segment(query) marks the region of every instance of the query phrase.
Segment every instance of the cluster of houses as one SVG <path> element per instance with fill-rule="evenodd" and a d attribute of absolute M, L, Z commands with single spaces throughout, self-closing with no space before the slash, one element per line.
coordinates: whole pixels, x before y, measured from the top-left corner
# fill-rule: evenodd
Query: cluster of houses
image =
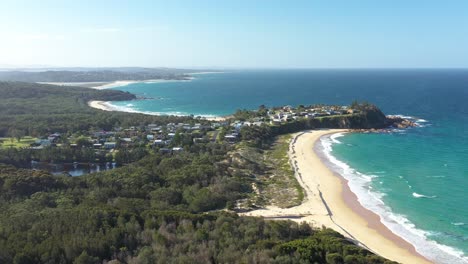
<path fill-rule="evenodd" d="M 112 152 L 117 148 L 130 148 L 136 146 L 149 145 L 156 148 L 163 153 L 171 153 L 183 151 L 183 147 L 174 144 L 173 141 L 177 134 L 187 136 L 189 136 L 194 144 L 205 143 L 212 141 L 223 140 L 217 137 L 221 128 L 230 126 L 229 122 L 207 122 L 203 123 L 196 123 L 192 124 L 186 123 L 170 123 L 166 125 L 150 124 L 143 127 L 114 128 L 112 131 L 92 131 L 80 138 L 85 139 L 86 146 L 99 150 Z M 79 137 L 66 137 L 59 133 L 53 133 L 37 140 L 31 145 L 30 149 L 42 149 L 46 147 L 53 146 L 59 147 L 65 145 L 71 148 L 77 148 L 82 146 L 84 142 L 79 142 Z M 224 140 L 231 142 L 237 141 L 238 135 L 229 134 Z M 240 128 L 237 128 L 236 133 L 238 133 Z M 234 141 L 232 137 L 237 138 Z"/>
<path fill-rule="evenodd" d="M 355 110 L 351 109 L 347 106 L 314 106 L 302 107 L 294 108 L 290 106 L 285 106 L 283 107 L 269 110 L 267 114 L 272 125 L 280 124 L 284 122 L 288 122 L 293 121 L 299 118 L 314 118 L 328 116 L 349 114 L 353 114 Z"/>
<path fill-rule="evenodd" d="M 178 135 L 182 135 L 190 137 L 194 144 L 218 141 L 225 141 L 230 143 L 234 143 L 240 141 L 240 131 L 243 126 L 251 126 L 276 125 L 287 122 L 291 122 L 300 118 L 316 118 L 336 115 L 351 114 L 355 111 L 346 106 L 302 106 L 295 108 L 288 106 L 269 108 L 263 115 L 258 115 L 245 121 L 233 120 L 218 122 L 188 123 L 170 123 L 165 125 L 151 124 L 141 127 L 116 128 L 111 131 L 96 131 L 90 132 L 85 136 L 87 145 L 92 147 L 97 150 L 112 151 L 117 148 L 129 148 L 140 145 L 150 145 L 156 148 L 163 153 L 171 153 L 183 151 L 183 146 L 174 143 L 174 138 Z M 76 138 L 70 138 L 64 139 L 62 134 L 57 133 L 53 133 L 36 141 L 30 148 L 39 149 L 49 146 L 59 146 L 65 142 L 72 148 L 76 148 L 80 146 Z M 218 137 L 222 128 L 224 128 L 223 138 Z"/>

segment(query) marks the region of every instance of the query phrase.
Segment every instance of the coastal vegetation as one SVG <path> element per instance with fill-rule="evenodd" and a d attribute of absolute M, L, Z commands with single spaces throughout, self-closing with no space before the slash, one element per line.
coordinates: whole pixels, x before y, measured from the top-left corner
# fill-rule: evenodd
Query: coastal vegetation
<path fill-rule="evenodd" d="M 88 69 L 84 69 L 56 70 L 53 69 L 40 71 L 0 71 L 0 81 L 7 81 L 38 82 L 109 82 L 123 80 L 138 80 L 171 79 L 186 79 L 190 77 L 185 74 L 186 70 L 171 69 L 165 68 L 124 68 L 94 69 Z"/>
<path fill-rule="evenodd" d="M 101 111 L 91 108 L 86 104 L 91 100 L 115 101 L 122 100 L 131 100 L 136 98 L 134 94 L 113 90 L 99 90 L 77 87 L 63 87 L 51 85 L 17 82 L 0 82 L 0 137 L 22 135 L 37 136 L 46 133 L 62 132 L 71 133 L 81 131 L 87 131 L 93 127 L 109 130 L 116 126 L 127 126 L 156 123 L 180 122 L 190 118 L 184 117 L 162 116 L 151 116 L 140 114 Z"/>
<path fill-rule="evenodd" d="M 294 172 L 290 164 L 288 153 L 289 144 L 292 136 L 288 134 L 271 138 L 270 141 L 261 148 L 249 146 L 248 144 L 240 144 L 233 150 L 228 153 L 231 168 L 234 174 L 250 175 L 252 178 L 252 187 L 253 191 L 249 197 L 241 201 L 240 208 L 246 208 L 261 207 L 267 205 L 272 205 L 284 208 L 295 206 L 300 204 L 304 198 L 304 193 L 302 188 L 295 178 Z"/>
<path fill-rule="evenodd" d="M 128 100 L 135 96 L 122 92 L 22 83 L 1 82 L 0 90 L 5 96 L 0 97 L 0 133 L 11 137 L 10 142 L 21 142 L 21 138 L 48 136 L 53 144 L 37 149 L 15 145 L 1 149 L 0 156 L 0 169 L 0 263 L 275 263 L 393 263 L 353 244 L 334 231 L 291 221 L 267 221 L 261 218 L 239 216 L 236 212 L 254 206 L 266 205 L 267 200 L 277 196 L 276 204 L 285 208 L 301 202 L 302 195 L 293 176 L 286 153 L 290 136 L 284 134 L 300 129 L 308 122 L 297 120 L 271 126 L 265 123 L 249 126 L 232 121 L 210 126 L 190 117 L 159 117 L 136 114 L 98 111 L 87 106 L 88 100 Z M 19 168 L 19 164 L 35 159 L 44 160 L 100 160 L 96 153 L 104 153 L 103 160 L 119 160 L 126 165 L 112 170 L 75 177 L 51 174 L 45 171 Z M 123 140 L 110 151 L 90 140 L 108 140 L 107 135 L 117 140 L 120 134 L 130 138 L 129 142 Z M 341 121 L 313 121 L 335 125 Z M 350 114 L 349 125 L 354 126 L 354 115 Z M 153 142 L 147 139 L 150 134 L 156 136 Z"/>

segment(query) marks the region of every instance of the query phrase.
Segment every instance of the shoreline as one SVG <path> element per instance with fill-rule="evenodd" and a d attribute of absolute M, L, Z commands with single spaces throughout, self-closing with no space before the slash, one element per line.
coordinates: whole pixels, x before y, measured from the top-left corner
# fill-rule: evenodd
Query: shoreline
<path fill-rule="evenodd" d="M 127 80 L 107 81 L 85 82 L 36 82 L 40 84 L 45 84 L 61 86 L 73 86 L 89 88 L 96 89 L 100 90 L 113 88 L 126 86 L 131 84 L 142 83 L 155 83 L 178 82 L 191 81 L 197 78 L 193 77 L 188 77 L 183 79 L 159 79 L 137 80 Z"/>
<path fill-rule="evenodd" d="M 362 206 L 357 199 L 356 195 L 352 192 L 344 178 L 331 170 L 324 162 L 324 158 L 314 149 L 322 137 L 332 134 L 350 132 L 343 129 L 328 129 L 303 132 L 296 134 L 290 144 L 289 155 L 291 163 L 295 170 L 296 177 L 304 190 L 306 195 L 302 204 L 298 206 L 284 209 L 272 206 L 246 213 L 242 215 L 261 216 L 271 219 L 286 219 L 300 222 L 305 221 L 311 223 L 316 227 L 325 226 L 331 228 L 365 248 L 388 259 L 402 263 L 432 263 L 417 252 L 414 246 L 394 233 L 381 223 L 378 215 Z"/>
<path fill-rule="evenodd" d="M 97 109 L 105 111 L 115 111 L 131 113 L 137 113 L 150 115 L 159 116 L 164 116 L 164 114 L 153 112 L 142 112 L 135 110 L 128 109 L 127 111 L 126 111 L 119 107 L 114 106 L 110 103 L 106 101 L 91 100 L 93 101 L 88 101 L 88 106 Z M 203 119 L 211 121 L 220 122 L 227 120 L 230 116 L 199 116 Z M 187 115 L 172 115 L 173 116 L 189 116 Z M 172 114 L 166 114 L 166 116 L 172 116 L 170 115 Z M 194 116 L 195 119 L 198 116 Z"/>

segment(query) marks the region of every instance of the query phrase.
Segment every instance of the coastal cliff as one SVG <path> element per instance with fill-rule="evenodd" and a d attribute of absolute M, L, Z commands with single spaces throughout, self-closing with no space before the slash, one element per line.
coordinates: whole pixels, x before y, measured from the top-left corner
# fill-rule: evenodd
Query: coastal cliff
<path fill-rule="evenodd" d="M 369 105 L 358 112 L 345 115 L 329 116 L 307 119 L 302 119 L 291 122 L 278 125 L 271 127 L 273 134 L 281 134 L 295 132 L 310 129 L 325 128 L 348 129 L 382 129 L 394 127 L 403 128 L 414 126 L 414 122 L 400 117 L 388 117 L 377 107 L 373 105 Z"/>

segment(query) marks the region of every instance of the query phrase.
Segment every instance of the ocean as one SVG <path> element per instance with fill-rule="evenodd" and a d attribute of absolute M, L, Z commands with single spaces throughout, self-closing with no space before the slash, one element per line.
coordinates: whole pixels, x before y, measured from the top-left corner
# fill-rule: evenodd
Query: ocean
<path fill-rule="evenodd" d="M 228 115 L 239 109 L 256 109 L 261 105 L 273 106 L 323 103 L 345 105 L 355 100 L 372 102 L 381 108 L 385 113 L 415 117 L 419 127 L 402 130 L 395 130 L 390 133 L 354 133 L 323 138 L 321 143 L 322 149 L 336 171 L 348 180 L 352 191 L 356 193 L 362 205 L 380 215 L 384 224 L 416 247 L 417 251 L 437 263 L 468 263 L 468 70 L 424 70 L 269 70 L 235 71 L 215 74 L 195 75 L 195 80 L 152 83 L 138 83 L 115 88 L 152 99 L 111 103 L 122 110 L 150 113 L 204 116 Z"/>

